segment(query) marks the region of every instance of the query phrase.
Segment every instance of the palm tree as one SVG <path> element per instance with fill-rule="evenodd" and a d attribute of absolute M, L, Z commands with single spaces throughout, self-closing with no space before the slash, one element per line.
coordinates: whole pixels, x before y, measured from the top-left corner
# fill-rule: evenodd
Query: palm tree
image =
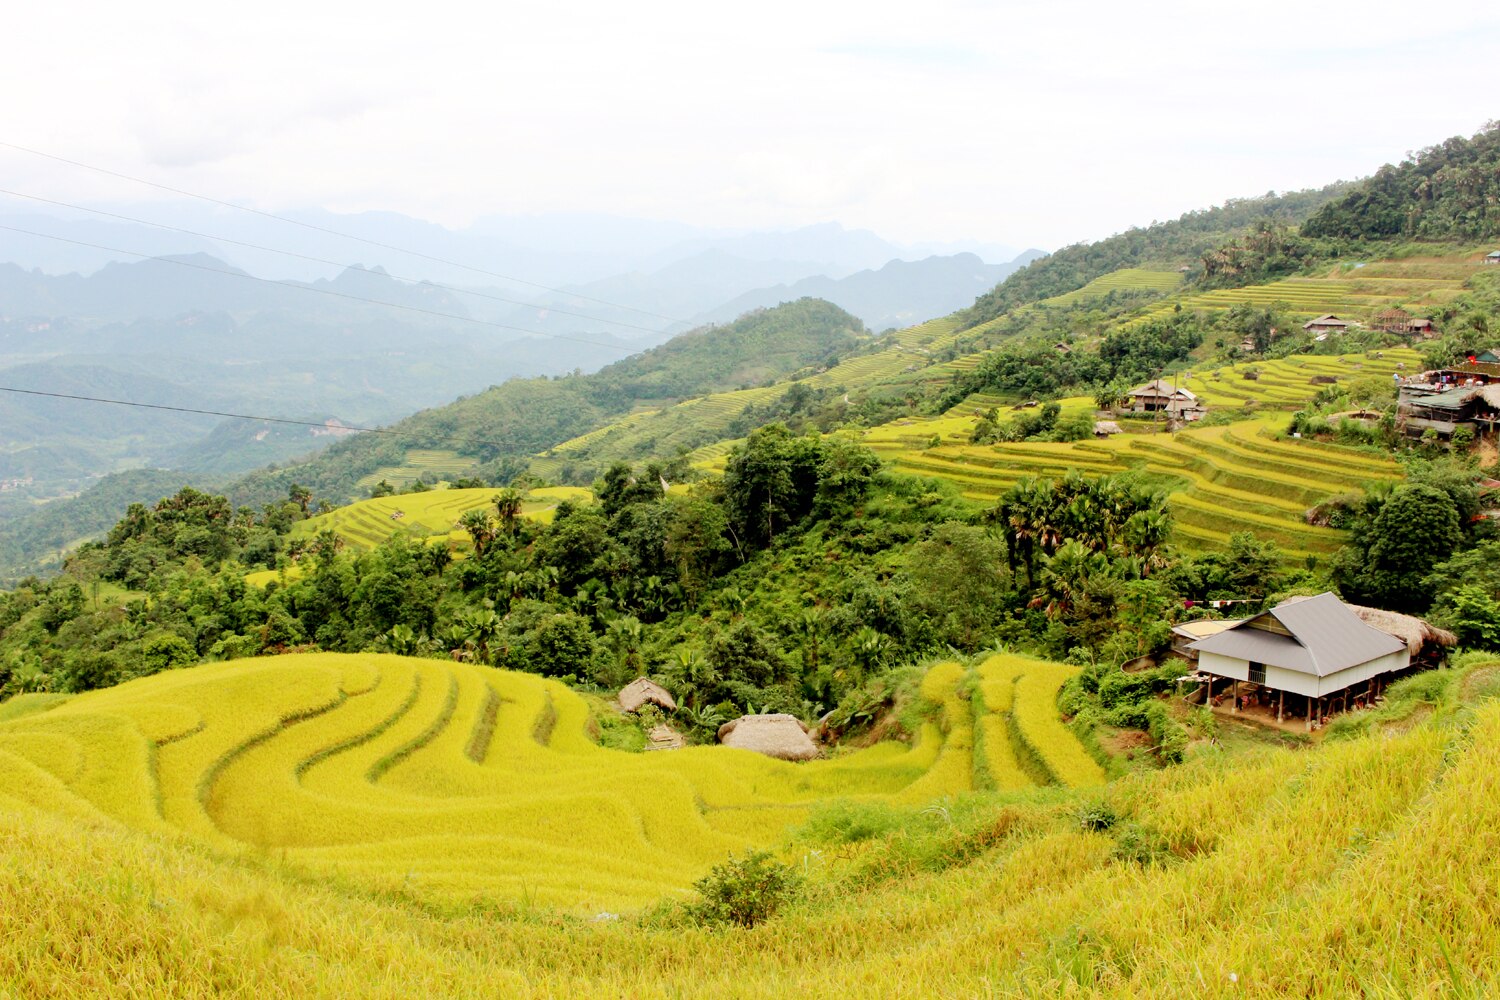
<path fill-rule="evenodd" d="M 495 537 L 495 526 L 487 510 L 476 508 L 466 512 L 459 518 L 459 526 L 468 532 L 473 543 L 476 559 L 482 559 L 486 549 Z"/>
<path fill-rule="evenodd" d="M 518 521 L 523 511 L 523 496 L 521 492 L 513 488 L 507 488 L 501 490 L 491 498 L 496 508 L 497 515 L 501 529 L 508 535 L 514 535 L 518 525 Z"/>

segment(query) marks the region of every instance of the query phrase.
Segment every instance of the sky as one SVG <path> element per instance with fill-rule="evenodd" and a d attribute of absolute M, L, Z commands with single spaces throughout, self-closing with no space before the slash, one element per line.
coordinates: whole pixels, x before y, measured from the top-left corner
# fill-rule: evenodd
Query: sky
<path fill-rule="evenodd" d="M 481 216 L 595 211 L 733 230 L 780 229 L 834 220 L 900 242 L 981 242 L 1054 249 L 1241 196 L 1306 187 L 1367 174 L 1411 150 L 1475 130 L 1499 114 L 1500 6 L 1491 2 L 1214 4 L 1041 2 L 676 2 L 458 3 L 85 3 L 12 4 L 0 44 L 0 140 L 265 210 L 393 211 L 462 228 Z M 144 203 L 167 195 L 0 147 L 0 174 L 7 189 L 86 204 Z"/>

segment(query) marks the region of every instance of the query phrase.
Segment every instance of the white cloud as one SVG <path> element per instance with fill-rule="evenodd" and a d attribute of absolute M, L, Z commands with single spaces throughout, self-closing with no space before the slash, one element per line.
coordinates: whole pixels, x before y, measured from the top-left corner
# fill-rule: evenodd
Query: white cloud
<path fill-rule="evenodd" d="M 1097 236 L 1235 196 L 1316 184 L 1369 171 L 1406 150 L 1478 128 L 1492 113 L 1492 69 L 1500 41 L 1500 7 L 1469 2 L 1305 4 L 1279 0 L 1250 7 L 1151 3 L 1039 2 L 813 3 L 773 0 L 748 7 L 690 3 L 459 4 L 276 3 L 210 8 L 173 0 L 149 5 L 56 2 L 13 10 L 0 49 L 0 86 L 15 96 L 0 109 L 0 138 L 263 208 L 391 209 L 459 225 L 483 214 L 580 209 L 676 219 L 717 226 L 791 225 L 835 219 L 901 240 L 973 239 L 1048 245 Z M 142 193 L 126 184 L 4 152 L 0 164 L 12 186 L 57 198 L 133 200 Z"/>

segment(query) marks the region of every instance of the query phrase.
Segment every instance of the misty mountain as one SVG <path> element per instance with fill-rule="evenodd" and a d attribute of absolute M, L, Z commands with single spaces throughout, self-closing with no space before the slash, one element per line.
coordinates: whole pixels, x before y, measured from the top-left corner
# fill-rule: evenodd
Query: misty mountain
<path fill-rule="evenodd" d="M 873 330 L 910 326 L 966 307 L 1012 273 L 1045 254 L 1032 249 L 1005 264 L 988 265 L 973 253 L 929 257 L 920 261 L 891 260 L 877 270 L 864 270 L 839 279 L 822 276 L 806 278 L 791 284 L 757 289 L 738 296 L 696 318 L 700 322 L 724 322 L 749 310 L 803 297 L 824 298 L 858 317 Z"/>

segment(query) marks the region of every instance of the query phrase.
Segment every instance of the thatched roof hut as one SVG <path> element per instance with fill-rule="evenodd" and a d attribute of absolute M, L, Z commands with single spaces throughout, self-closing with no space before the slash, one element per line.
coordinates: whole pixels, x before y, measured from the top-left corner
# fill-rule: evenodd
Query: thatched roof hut
<path fill-rule="evenodd" d="M 745 715 L 722 725 L 718 731 L 718 739 L 722 745 L 749 750 L 780 759 L 792 761 L 804 761 L 818 757 L 819 750 L 800 721 L 790 714 Z"/>
<path fill-rule="evenodd" d="M 1104 437 L 1121 433 L 1122 429 L 1117 422 L 1104 420 L 1098 420 L 1094 422 L 1093 432 L 1095 436 Z"/>
<path fill-rule="evenodd" d="M 1457 637 L 1451 632 L 1436 627 L 1421 618 L 1375 608 L 1346 604 L 1348 608 L 1367 624 L 1405 642 L 1411 655 L 1417 656 L 1427 644 L 1450 648 L 1457 645 Z M 1305 596 L 1290 597 L 1282 604 L 1289 604 L 1309 599 Z"/>
<path fill-rule="evenodd" d="M 644 677 L 639 677 L 623 688 L 618 695 L 618 700 L 623 712 L 635 712 L 648 703 L 656 705 L 664 710 L 675 711 L 678 707 L 672 695 L 665 689 Z"/>

